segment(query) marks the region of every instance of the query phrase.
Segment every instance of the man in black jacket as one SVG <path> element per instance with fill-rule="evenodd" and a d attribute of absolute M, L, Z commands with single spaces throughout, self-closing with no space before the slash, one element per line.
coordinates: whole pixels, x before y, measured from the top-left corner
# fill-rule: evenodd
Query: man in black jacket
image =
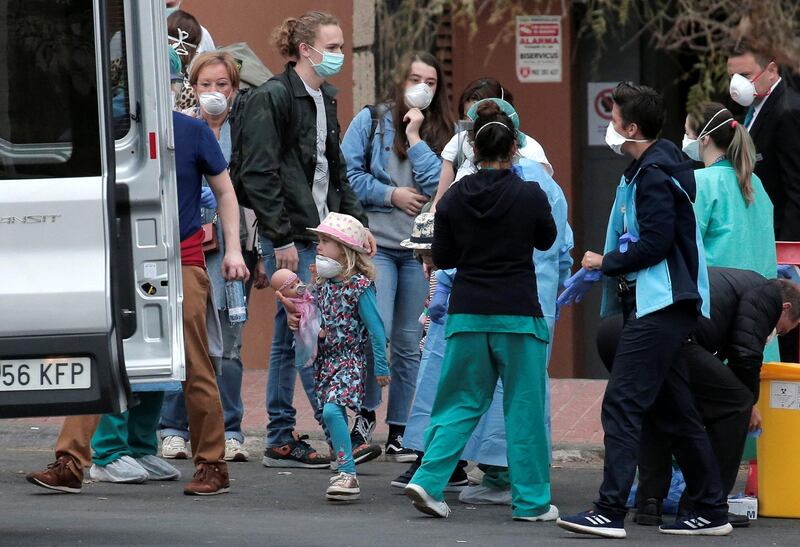
<path fill-rule="evenodd" d="M 800 241 L 800 95 L 781 78 L 777 64 L 765 54 L 742 42 L 730 53 L 727 64 L 729 74 L 734 78 L 738 74 L 751 81 L 755 94 L 749 93 L 740 98 L 734 98 L 738 103 L 748 107 L 744 122 L 755 144 L 757 154 L 756 158 L 755 173 L 761 180 L 774 206 L 774 225 L 776 241 Z M 784 362 L 796 362 L 798 358 L 798 330 L 780 338 L 781 357 Z"/>
<path fill-rule="evenodd" d="M 776 241 L 800 241 L 800 96 L 780 76 L 777 64 L 764 54 L 753 49 L 743 42 L 730 55 L 727 63 L 729 75 L 733 77 L 738 74 L 751 81 L 756 94 L 734 100 L 748 107 L 744 122 L 755 144 L 757 154 L 755 172 L 761 180 L 774 206 L 774 224 Z"/>
<path fill-rule="evenodd" d="M 681 355 L 688 365 L 690 385 L 717 460 L 725 493 L 729 494 L 735 485 L 748 428 L 758 428 L 760 419 L 754 405 L 759 395 L 759 376 L 765 344 L 776 334 L 783 334 L 800 324 L 800 287 L 786 280 L 768 280 L 756 272 L 726 268 L 710 268 L 711 319 L 701 318 L 691 340 L 682 347 Z M 649 525 L 661 524 L 660 506 L 669 489 L 671 476 L 671 439 L 669 435 L 645 430 L 642 436 L 639 468 L 640 484 L 637 493 L 637 523 Z M 602 359 L 610 367 L 616 347 L 621 321 L 605 324 L 609 329 L 597 338 Z M 732 524 L 746 525 L 748 521 L 731 518 Z M 685 498 L 681 503 L 683 509 L 686 502 Z"/>
<path fill-rule="evenodd" d="M 676 456 L 684 468 L 687 485 L 696 513 L 661 527 L 661 533 L 688 535 L 725 535 L 732 531 L 727 519 L 727 508 L 713 451 L 692 398 L 685 364 L 678 356 L 683 343 L 694 329 L 699 315 L 708 315 L 708 291 L 704 249 L 699 238 L 692 203 L 695 193 L 695 178 L 691 168 L 673 142 L 659 138 L 665 114 L 661 96 L 651 88 L 622 82 L 613 93 L 612 121 L 605 140 L 614 151 L 629 155 L 633 160 L 621 179 L 611 212 L 603 255 L 588 251 L 582 259 L 582 268 L 602 271 L 606 276 L 602 315 L 608 315 L 619 301 L 627 316 L 602 405 L 605 452 L 604 477 L 594 509 L 577 515 L 562 517 L 556 523 L 569 531 L 615 538 L 625 538 L 626 501 L 635 477 L 642 431 L 650 429 L 674 435 Z"/>

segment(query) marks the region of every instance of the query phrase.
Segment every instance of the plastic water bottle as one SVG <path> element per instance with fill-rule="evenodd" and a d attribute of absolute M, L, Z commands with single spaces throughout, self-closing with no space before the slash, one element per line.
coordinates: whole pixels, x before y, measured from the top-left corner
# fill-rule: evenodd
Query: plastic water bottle
<path fill-rule="evenodd" d="M 226 300 L 229 320 L 231 324 L 245 322 L 247 318 L 247 311 L 244 284 L 241 280 L 226 281 L 225 293 L 226 291 Z"/>

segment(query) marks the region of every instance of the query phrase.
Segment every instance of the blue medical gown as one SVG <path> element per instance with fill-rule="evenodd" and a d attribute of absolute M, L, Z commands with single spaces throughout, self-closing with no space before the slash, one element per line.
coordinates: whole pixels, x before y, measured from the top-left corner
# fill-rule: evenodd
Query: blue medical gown
<path fill-rule="evenodd" d="M 546 251 L 535 251 L 533 257 L 536 269 L 537 285 L 540 304 L 552 342 L 556 317 L 556 298 L 563 283 L 569 276 L 573 261 L 570 254 L 574 244 L 572 230 L 568 222 L 568 207 L 563 191 L 538 161 L 521 159 L 516 170 L 524 180 L 537 182 L 547 195 L 557 229 L 556 242 Z M 404 436 L 404 446 L 424 452 L 424 432 L 427 427 L 439 380 L 440 370 L 446 345 L 444 326 L 431 322 L 418 374 L 416 394 Z M 502 382 L 498 381 L 491 406 L 479 422 L 462 455 L 462 459 L 469 460 L 491 465 L 507 466 Z M 450 287 L 456 270 L 437 271 L 437 282 Z M 547 386 L 545 415 L 547 420 L 548 442 L 550 444 L 550 390 Z M 547 358 L 549 363 L 551 347 L 548 343 Z"/>

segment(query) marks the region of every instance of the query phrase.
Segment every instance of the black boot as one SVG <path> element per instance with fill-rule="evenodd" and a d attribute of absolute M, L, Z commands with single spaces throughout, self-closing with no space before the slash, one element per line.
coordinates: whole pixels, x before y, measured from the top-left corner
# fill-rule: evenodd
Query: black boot
<path fill-rule="evenodd" d="M 636 513 L 633 519 L 637 524 L 645 526 L 658 526 L 663 523 L 662 514 L 662 504 L 661 500 L 654 498 L 649 498 L 638 503 Z"/>

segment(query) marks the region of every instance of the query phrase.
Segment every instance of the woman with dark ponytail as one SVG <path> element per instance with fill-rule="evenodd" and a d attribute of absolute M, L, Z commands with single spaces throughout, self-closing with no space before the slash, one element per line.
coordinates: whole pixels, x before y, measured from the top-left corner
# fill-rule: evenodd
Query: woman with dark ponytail
<path fill-rule="evenodd" d="M 512 121 L 493 100 L 479 105 L 471 138 L 479 171 L 465 177 L 442 197 L 436 213 L 432 253 L 437 268 L 457 268 L 449 301 L 445 335 L 448 340 L 425 440 L 426 451 L 422 463 L 404 491 L 419 511 L 442 519 L 451 513 L 442 494 L 474 428 L 490 405 L 498 377 L 503 380 L 508 461 L 512 485 L 512 517 L 520 521 L 553 521 L 559 512 L 550 502 L 549 456 L 544 416 L 548 328 L 538 301 L 535 267 L 531 258 L 534 249 L 548 250 L 558 234 L 545 193 L 537 184 L 524 183 L 511 169 L 518 138 Z"/>
<path fill-rule="evenodd" d="M 705 168 L 696 171 L 697 195 L 694 205 L 698 226 L 705 246 L 708 266 L 729 267 L 756 271 L 769 279 L 777 276 L 776 251 L 773 226 L 773 206 L 758 176 L 753 173 L 756 157 L 754 144 L 746 128 L 735 120 L 730 112 L 720 103 L 708 102 L 700 105 L 697 111 L 689 114 L 685 124 L 684 151 L 692 160 L 704 162 Z"/>

